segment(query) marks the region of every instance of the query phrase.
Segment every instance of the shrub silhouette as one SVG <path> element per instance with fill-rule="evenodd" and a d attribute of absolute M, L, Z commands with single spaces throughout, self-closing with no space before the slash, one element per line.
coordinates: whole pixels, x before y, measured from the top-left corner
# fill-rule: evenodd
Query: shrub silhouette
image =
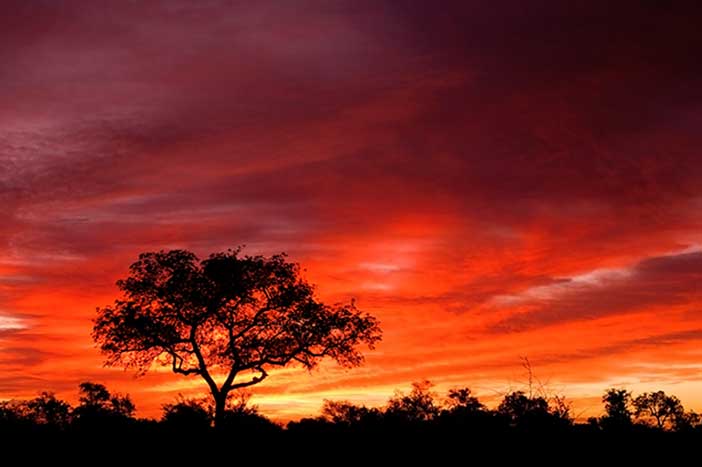
<path fill-rule="evenodd" d="M 213 420 L 211 412 L 201 400 L 191 399 L 183 399 L 182 397 L 174 403 L 166 404 L 162 405 L 163 411 L 161 421 L 165 426 L 176 431 L 193 431 L 198 432 L 207 430 L 211 427 Z"/>

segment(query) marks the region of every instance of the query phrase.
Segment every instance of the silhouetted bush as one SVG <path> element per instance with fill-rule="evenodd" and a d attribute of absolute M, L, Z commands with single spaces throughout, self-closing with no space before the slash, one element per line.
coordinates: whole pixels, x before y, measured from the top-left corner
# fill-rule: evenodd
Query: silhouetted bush
<path fill-rule="evenodd" d="M 85 430 L 107 429 L 111 430 L 126 429 L 134 421 L 133 415 L 136 409 L 129 396 L 112 395 L 103 384 L 88 382 L 84 382 L 79 385 L 79 405 L 72 411 L 72 425 L 78 429 Z"/>
<path fill-rule="evenodd" d="M 202 401 L 194 399 L 185 399 L 181 398 L 174 403 L 163 405 L 163 413 L 161 422 L 167 429 L 175 431 L 196 432 L 204 432 L 211 428 L 213 421 L 213 416 L 211 412 Z"/>

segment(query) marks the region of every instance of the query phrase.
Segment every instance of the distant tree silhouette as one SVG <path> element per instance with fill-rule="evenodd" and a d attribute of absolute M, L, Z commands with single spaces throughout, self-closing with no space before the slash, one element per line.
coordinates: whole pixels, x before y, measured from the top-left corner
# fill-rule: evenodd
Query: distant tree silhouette
<path fill-rule="evenodd" d="M 74 417 L 79 424 L 91 424 L 108 423 L 108 421 L 123 421 L 132 417 L 135 411 L 135 407 L 129 396 L 112 395 L 103 384 L 88 382 L 84 382 L 79 384 L 79 404 L 73 411 Z"/>
<path fill-rule="evenodd" d="M 376 318 L 356 310 L 355 304 L 328 306 L 316 299 L 313 287 L 302 278 L 298 264 L 288 262 L 283 254 L 270 257 L 241 255 L 239 249 L 211 255 L 201 262 L 192 252 L 177 250 L 144 253 L 131 265 L 129 277 L 116 283 L 124 295 L 111 306 L 99 309 L 92 335 L 107 357 L 107 364 L 136 368 L 139 374 L 145 373 L 153 363 L 170 366 L 173 372 L 187 376 L 197 375 L 204 379 L 215 402 L 215 425 L 221 423 L 226 412 L 226 401 L 231 391 L 261 383 L 268 375 L 269 368 L 297 363 L 308 369 L 313 368 L 323 357 L 332 357 L 342 366 L 351 367 L 363 362 L 357 346 L 363 342 L 371 348 L 382 336 Z M 238 382 L 236 378 L 243 375 L 245 380 Z M 221 383 L 215 380 L 221 374 Z"/>
<path fill-rule="evenodd" d="M 475 412 L 484 410 L 485 406 L 478 400 L 478 398 L 472 395 L 472 391 L 468 388 L 458 388 L 450 389 L 448 393 L 448 405 L 450 410 L 465 412 Z"/>
<path fill-rule="evenodd" d="M 475 397 L 470 389 L 466 387 L 449 389 L 449 391 L 438 420 L 440 429 L 447 434 L 458 432 L 474 435 L 488 431 L 494 431 L 504 426 L 503 418 L 498 416 L 484 405 Z"/>
<path fill-rule="evenodd" d="M 702 417 L 694 411 L 683 411 L 675 414 L 672 423 L 672 427 L 674 431 L 681 432 L 685 432 L 693 430 L 693 429 L 702 428 Z"/>
<path fill-rule="evenodd" d="M 663 391 L 650 392 L 646 392 L 633 399 L 632 404 L 635 409 L 634 416 L 645 421 L 652 420 L 657 428 L 662 429 L 673 426 L 676 417 L 682 417 L 685 412 L 681 402 L 677 397 L 668 395 Z"/>
<path fill-rule="evenodd" d="M 386 416 L 410 422 L 415 422 L 428 421 L 434 419 L 439 413 L 440 409 L 435 400 L 435 395 L 431 390 L 433 384 L 429 381 L 413 382 L 411 391 L 408 395 L 398 391 L 388 402 L 386 409 Z"/>
<path fill-rule="evenodd" d="M 37 397 L 26 402 L 29 415 L 34 423 L 48 425 L 57 428 L 65 428 L 70 422 L 71 410 L 71 406 L 68 402 L 58 399 L 53 393 L 47 392 L 43 392 Z"/>
<path fill-rule="evenodd" d="M 507 418 L 513 426 L 523 425 L 536 418 L 544 418 L 549 416 L 549 408 L 548 401 L 542 397 L 528 397 L 523 391 L 515 391 L 506 395 L 500 403 L 496 411 Z"/>
<path fill-rule="evenodd" d="M 27 405 L 25 402 L 16 400 L 10 400 L 6 401 L 0 401 L 0 428 L 3 428 L 3 431 L 12 429 L 26 425 L 30 425 L 34 422 L 29 415 L 27 409 Z"/>
<path fill-rule="evenodd" d="M 606 413 L 601 419 L 589 418 L 587 424 L 574 423 L 555 400 L 518 391 L 507 393 L 497 408 L 491 409 L 484 406 L 468 388 L 451 389 L 444 397 L 437 397 L 429 381 L 414 383 L 410 393 L 396 392 L 384 408 L 367 407 L 346 401 L 325 401 L 319 416 L 289 422 L 285 429 L 258 412 L 257 407 L 249 405 L 251 393 L 243 390 L 236 391 L 227 400 L 224 413 L 216 431 L 213 427 L 215 404 L 212 398 L 186 399 L 180 396 L 172 403 L 164 405 L 161 421 L 134 418 L 134 406 L 128 396 L 112 395 L 104 385 L 88 382 L 80 384 L 79 403 L 75 409 L 51 393 L 44 392 L 32 399 L 0 401 L 0 438 L 7 442 L 9 437 L 26 438 L 42 446 L 55 439 L 61 442 L 99 443 L 103 440 L 118 441 L 125 446 L 172 446 L 174 440 L 182 448 L 179 453 L 206 440 L 211 442 L 234 440 L 244 446 L 258 446 L 261 440 L 271 446 L 305 446 L 311 441 L 344 449 L 367 449 L 406 448 L 396 444 L 395 439 L 406 444 L 409 451 L 425 445 L 445 449 L 447 440 L 467 440 L 474 443 L 478 440 L 501 439 L 511 450 L 523 445 L 520 441 L 548 443 L 555 439 L 566 443 L 583 441 L 588 448 L 603 441 L 608 449 L 631 435 L 659 450 L 670 440 L 692 440 L 698 444 L 702 431 L 700 415 L 684 410 L 679 400 L 662 392 L 644 393 L 633 399 L 629 390 L 609 388 L 603 397 Z M 632 423 L 633 415 L 647 423 Z"/>
<path fill-rule="evenodd" d="M 631 400 L 632 396 L 630 391 L 624 389 L 608 388 L 602 398 L 605 408 L 605 415 L 600 418 L 600 423 L 604 429 L 613 429 L 617 430 L 626 429 L 631 426 L 632 422 Z"/>
<path fill-rule="evenodd" d="M 325 400 L 321 412 L 324 419 L 332 423 L 349 427 L 377 422 L 382 417 L 382 413 L 377 408 L 369 408 L 363 405 L 357 405 L 347 401 L 335 401 Z"/>

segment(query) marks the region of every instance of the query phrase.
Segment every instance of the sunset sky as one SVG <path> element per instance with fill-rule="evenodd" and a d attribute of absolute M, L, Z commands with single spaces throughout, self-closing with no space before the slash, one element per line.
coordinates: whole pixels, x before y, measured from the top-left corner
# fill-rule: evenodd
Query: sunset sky
<path fill-rule="evenodd" d="M 414 381 L 430 379 L 440 393 L 453 386 L 469 386 L 488 403 L 526 381 L 520 358 L 528 356 L 535 374 L 550 390 L 568 394 L 578 416 L 598 413 L 603 389 L 615 385 L 638 391 L 663 389 L 679 396 L 688 408 L 702 409 L 702 3 L 694 0 L 578 1 L 546 0 L 384 1 L 7 1 L 0 7 L 0 399 L 31 396 L 46 389 L 75 402 L 78 382 L 90 379 L 133 397 L 140 416 L 158 416 L 161 404 L 205 389 L 202 382 L 158 370 L 141 378 L 120 369 L 105 369 L 90 336 L 95 309 L 117 298 L 116 282 L 140 252 L 185 247 L 202 256 L 242 244 L 250 254 L 288 252 L 327 302 L 357 299 L 358 307 L 380 318 L 385 338 L 360 369 L 344 370 L 327 363 L 311 373 L 285 368 L 255 388 L 253 401 L 268 416 L 283 420 L 317 412 L 324 398 L 379 404 Z"/>

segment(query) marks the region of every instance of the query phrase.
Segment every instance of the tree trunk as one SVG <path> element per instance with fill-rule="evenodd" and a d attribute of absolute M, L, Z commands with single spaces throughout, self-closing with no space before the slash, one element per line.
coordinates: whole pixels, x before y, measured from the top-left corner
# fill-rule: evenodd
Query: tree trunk
<path fill-rule="evenodd" d="M 214 425 L 215 429 L 221 429 L 223 426 L 223 422 L 225 413 L 227 394 L 222 392 L 218 394 L 213 395 L 215 400 L 215 406 Z"/>

